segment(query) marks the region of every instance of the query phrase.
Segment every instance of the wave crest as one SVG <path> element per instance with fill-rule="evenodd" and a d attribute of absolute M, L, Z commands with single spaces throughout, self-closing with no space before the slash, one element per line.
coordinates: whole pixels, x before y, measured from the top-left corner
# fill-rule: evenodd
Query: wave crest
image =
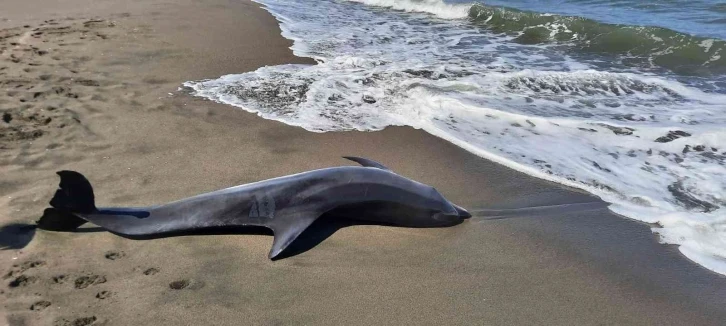
<path fill-rule="evenodd" d="M 689 35 L 661 27 L 608 24 L 580 17 L 555 15 L 524 11 L 510 8 L 476 4 L 470 8 L 469 17 L 475 24 L 486 26 L 490 31 L 513 36 L 515 41 L 522 44 L 541 44 L 556 43 L 572 45 L 576 51 L 599 54 L 622 56 L 623 61 L 633 64 L 650 64 L 666 68 L 680 74 L 689 75 L 706 75 L 726 73 L 726 41 Z"/>
<path fill-rule="evenodd" d="M 445 19 L 459 19 L 468 17 L 471 6 L 469 5 L 457 5 L 447 4 L 440 0 L 349 0 L 349 1 L 361 3 L 371 6 L 383 7 L 410 12 L 419 12 L 432 14 Z"/>

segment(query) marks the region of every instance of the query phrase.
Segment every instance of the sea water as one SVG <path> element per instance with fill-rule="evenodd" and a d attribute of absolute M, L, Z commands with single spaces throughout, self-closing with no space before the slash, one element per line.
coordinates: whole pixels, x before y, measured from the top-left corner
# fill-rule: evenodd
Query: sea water
<path fill-rule="evenodd" d="M 536 1 L 491 1 L 484 3 L 443 2 L 439 0 L 259 0 L 279 21 L 283 36 L 294 41 L 293 50 L 296 55 L 316 59 L 317 65 L 285 65 L 261 68 L 252 72 L 184 83 L 198 96 L 239 107 L 264 117 L 318 132 L 358 130 L 373 131 L 394 125 L 420 128 L 476 154 L 531 175 L 586 190 L 613 204 L 609 208 L 622 216 L 658 225 L 653 228 L 663 243 L 677 244 L 685 256 L 715 272 L 726 274 L 726 40 L 726 3 L 718 1 L 691 0 L 653 1 L 602 0 Z"/>

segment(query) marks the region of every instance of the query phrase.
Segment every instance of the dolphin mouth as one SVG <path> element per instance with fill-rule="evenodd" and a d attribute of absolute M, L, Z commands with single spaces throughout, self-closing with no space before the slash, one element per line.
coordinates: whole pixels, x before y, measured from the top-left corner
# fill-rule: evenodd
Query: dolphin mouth
<path fill-rule="evenodd" d="M 440 212 L 433 215 L 433 219 L 441 222 L 445 225 L 454 225 L 458 224 L 471 217 L 472 215 L 465 209 L 450 202 L 448 202 L 453 209 L 445 211 Z"/>
<path fill-rule="evenodd" d="M 452 205 L 456 210 L 460 218 L 465 219 L 472 217 L 472 215 L 465 209 L 464 208 L 452 203 Z"/>

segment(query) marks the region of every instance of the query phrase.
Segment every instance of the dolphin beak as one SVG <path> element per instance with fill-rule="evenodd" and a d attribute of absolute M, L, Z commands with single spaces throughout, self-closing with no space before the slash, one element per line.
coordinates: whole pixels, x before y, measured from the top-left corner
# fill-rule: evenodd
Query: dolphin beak
<path fill-rule="evenodd" d="M 452 203 L 452 205 L 456 210 L 460 218 L 461 217 L 463 219 L 467 219 L 471 217 L 472 215 L 465 209 L 459 206 Z"/>

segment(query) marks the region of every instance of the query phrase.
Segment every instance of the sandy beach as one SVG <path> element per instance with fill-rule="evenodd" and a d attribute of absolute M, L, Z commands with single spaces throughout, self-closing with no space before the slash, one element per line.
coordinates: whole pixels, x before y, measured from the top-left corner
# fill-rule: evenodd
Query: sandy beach
<path fill-rule="evenodd" d="M 31 225 L 41 216 L 58 185 L 57 170 L 77 170 L 93 182 L 97 204 L 105 206 L 136 206 L 163 203 L 208 191 L 313 169 L 350 164 L 340 156 L 351 155 L 375 159 L 402 175 L 433 186 L 452 201 L 467 208 L 508 209 L 536 206 L 599 202 L 597 197 L 522 174 L 474 155 L 450 143 L 413 128 L 391 127 L 379 132 L 313 133 L 192 96 L 179 88 L 183 82 L 254 70 L 265 65 L 314 62 L 293 55 L 274 18 L 254 3 L 245 0 L 117 1 L 64 0 L 51 3 L 38 0 L 6 0 L 0 13 L 0 221 L 0 320 L 8 325 L 190 325 L 369 324 L 720 325 L 726 318 L 726 278 L 686 260 L 675 247 L 659 244 L 649 225 L 622 218 L 605 209 L 494 219 L 474 218 L 451 228 L 415 229 L 368 225 L 316 224 L 284 260 L 271 261 L 266 258 L 273 237 L 261 234 L 194 235 L 147 240 L 126 239 L 90 225 L 74 233 L 34 230 Z"/>

